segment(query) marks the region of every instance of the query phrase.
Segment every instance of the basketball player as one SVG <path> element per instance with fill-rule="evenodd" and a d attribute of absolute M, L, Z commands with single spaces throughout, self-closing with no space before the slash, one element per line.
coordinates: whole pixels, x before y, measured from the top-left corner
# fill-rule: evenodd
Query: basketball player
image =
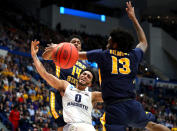
<path fill-rule="evenodd" d="M 51 88 L 50 91 L 50 108 L 52 115 L 56 122 L 58 127 L 58 131 L 62 131 L 63 130 L 63 126 L 66 124 L 63 119 L 62 110 L 62 96 L 61 96 L 59 91 L 54 88 Z M 88 67 L 88 63 L 87 65 L 84 61 L 79 60 L 72 68 L 68 69 L 61 69 L 60 67 L 56 66 L 56 76 L 61 79 L 64 80 L 66 80 L 71 84 L 75 86 L 76 86 L 77 82 L 78 84 L 78 79 L 81 71 L 87 67 Z M 52 50 L 58 45 L 56 44 L 51 44 L 47 47 L 46 47 L 45 51 L 42 56 L 44 60 L 51 60 Z M 75 36 L 71 36 L 69 41 L 76 47 L 78 51 L 81 51 L 81 44 L 82 38 L 81 40 L 80 36 L 74 35 Z"/>
<path fill-rule="evenodd" d="M 101 92 L 90 92 L 84 89 L 86 88 L 90 86 L 91 86 L 95 79 L 94 73 L 91 70 L 87 69 L 83 70 L 80 75 L 78 80 L 78 84 L 76 84 L 76 88 L 68 82 L 69 81 L 59 79 L 46 71 L 44 67 L 40 61 L 37 56 L 37 54 L 39 47 L 38 48 L 39 41 L 33 41 L 31 43 L 31 55 L 33 59 L 35 67 L 42 78 L 46 80 L 49 85 L 61 92 L 63 92 L 62 100 L 63 106 L 63 113 L 64 121 L 68 124 L 62 129 L 65 131 L 95 131 L 94 127 L 92 125 L 92 119 L 91 115 L 92 107 L 92 103 L 94 104 L 95 102 L 102 101 L 102 97 Z"/>
<path fill-rule="evenodd" d="M 108 41 L 107 48 L 108 49 L 104 51 L 100 50 L 94 50 L 87 52 L 81 52 L 79 56 L 81 60 L 82 59 L 87 59 L 92 62 L 92 61 L 97 62 L 100 72 L 102 82 L 101 84 L 102 94 L 105 105 L 105 118 L 106 122 L 105 124 L 106 130 L 111 131 L 126 131 L 125 127 L 146 128 L 150 131 L 169 131 L 169 129 L 163 125 L 157 124 L 151 121 L 150 117 L 146 114 L 142 106 L 139 102 L 135 100 L 135 90 L 133 82 L 136 76 L 138 70 L 138 66 L 143 57 L 143 54 L 146 52 L 148 44 L 144 32 L 139 23 L 135 15 L 134 11 L 134 7 L 132 7 L 131 2 L 126 2 L 127 7 L 126 10 L 128 15 L 130 19 L 133 23 L 138 35 L 139 42 L 135 49 L 132 50 L 131 47 L 134 41 L 132 36 L 127 32 L 123 30 L 117 29 L 113 30 L 110 34 Z"/>

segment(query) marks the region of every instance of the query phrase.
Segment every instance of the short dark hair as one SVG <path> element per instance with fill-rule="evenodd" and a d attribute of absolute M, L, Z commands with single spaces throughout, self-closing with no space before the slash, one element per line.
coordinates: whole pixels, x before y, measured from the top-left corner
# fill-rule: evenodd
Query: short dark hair
<path fill-rule="evenodd" d="M 78 38 L 81 42 L 82 45 L 83 43 L 83 38 L 82 40 L 81 36 L 77 35 L 71 35 L 68 40 L 69 43 L 73 38 Z"/>
<path fill-rule="evenodd" d="M 93 77 L 92 80 L 92 85 L 95 83 L 96 77 L 94 72 L 91 68 L 87 67 L 87 68 L 82 70 L 80 74 L 81 74 L 86 71 L 92 72 L 91 73 Z"/>
<path fill-rule="evenodd" d="M 118 44 L 117 46 L 117 50 L 124 52 L 129 52 L 133 49 L 132 48 L 134 41 L 134 39 L 132 35 L 132 34 L 125 30 L 123 29 L 117 28 L 113 30 L 112 30 L 110 34 L 113 43 L 117 43 Z"/>

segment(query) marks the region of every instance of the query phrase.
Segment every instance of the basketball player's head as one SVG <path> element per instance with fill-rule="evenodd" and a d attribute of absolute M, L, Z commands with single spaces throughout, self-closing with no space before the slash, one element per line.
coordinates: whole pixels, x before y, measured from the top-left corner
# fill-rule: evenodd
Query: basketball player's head
<path fill-rule="evenodd" d="M 117 29 L 112 30 L 112 32 L 111 32 L 108 40 L 107 49 L 113 49 L 124 52 L 130 52 L 132 48 L 134 41 L 133 36 L 127 31 L 117 28 Z"/>
<path fill-rule="evenodd" d="M 89 68 L 85 68 L 87 69 L 82 70 L 79 77 L 78 82 L 78 88 L 82 90 L 86 88 L 86 87 L 90 87 L 93 83 L 94 85 L 95 79 L 95 75 L 93 71 Z"/>
<path fill-rule="evenodd" d="M 74 35 L 69 38 L 69 42 L 73 44 L 77 49 L 79 52 L 81 50 L 82 38 L 81 37 L 77 35 Z"/>

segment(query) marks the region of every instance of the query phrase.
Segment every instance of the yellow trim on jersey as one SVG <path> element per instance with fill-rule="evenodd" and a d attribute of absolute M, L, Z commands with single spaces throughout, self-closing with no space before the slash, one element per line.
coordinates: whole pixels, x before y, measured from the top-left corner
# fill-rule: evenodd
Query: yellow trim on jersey
<path fill-rule="evenodd" d="M 100 121 L 102 125 L 102 131 L 106 131 L 106 126 L 105 128 L 106 121 L 105 117 L 106 115 L 105 111 L 103 115 L 100 119 Z"/>
<path fill-rule="evenodd" d="M 172 131 L 177 131 L 177 128 L 175 127 L 170 130 Z"/>
<path fill-rule="evenodd" d="M 56 66 L 56 75 L 59 79 L 60 75 L 60 67 Z"/>
<path fill-rule="evenodd" d="M 99 75 L 99 81 L 101 87 L 101 81 L 102 83 L 101 76 L 101 71 L 99 67 L 98 71 Z"/>
<path fill-rule="evenodd" d="M 59 116 L 55 109 L 55 93 L 51 92 L 50 93 L 50 104 L 51 112 L 54 118 L 57 119 Z"/>

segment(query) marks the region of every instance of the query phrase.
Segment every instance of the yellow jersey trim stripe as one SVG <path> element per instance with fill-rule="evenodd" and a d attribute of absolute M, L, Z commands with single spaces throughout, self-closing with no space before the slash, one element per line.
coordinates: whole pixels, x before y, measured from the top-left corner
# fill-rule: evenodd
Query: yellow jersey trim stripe
<path fill-rule="evenodd" d="M 59 79 L 60 75 L 60 67 L 56 66 L 56 75 Z"/>
<path fill-rule="evenodd" d="M 102 78 L 101 80 L 101 72 L 99 67 L 98 71 L 99 75 L 99 83 L 101 87 Z"/>
<path fill-rule="evenodd" d="M 106 121 L 105 117 L 106 115 L 105 111 L 103 115 L 100 119 L 100 121 L 102 125 L 102 131 L 106 131 L 106 126 L 105 128 Z"/>
<path fill-rule="evenodd" d="M 59 116 L 55 109 L 55 93 L 51 92 L 50 93 L 50 102 L 51 112 L 53 116 L 55 119 L 59 118 Z"/>

